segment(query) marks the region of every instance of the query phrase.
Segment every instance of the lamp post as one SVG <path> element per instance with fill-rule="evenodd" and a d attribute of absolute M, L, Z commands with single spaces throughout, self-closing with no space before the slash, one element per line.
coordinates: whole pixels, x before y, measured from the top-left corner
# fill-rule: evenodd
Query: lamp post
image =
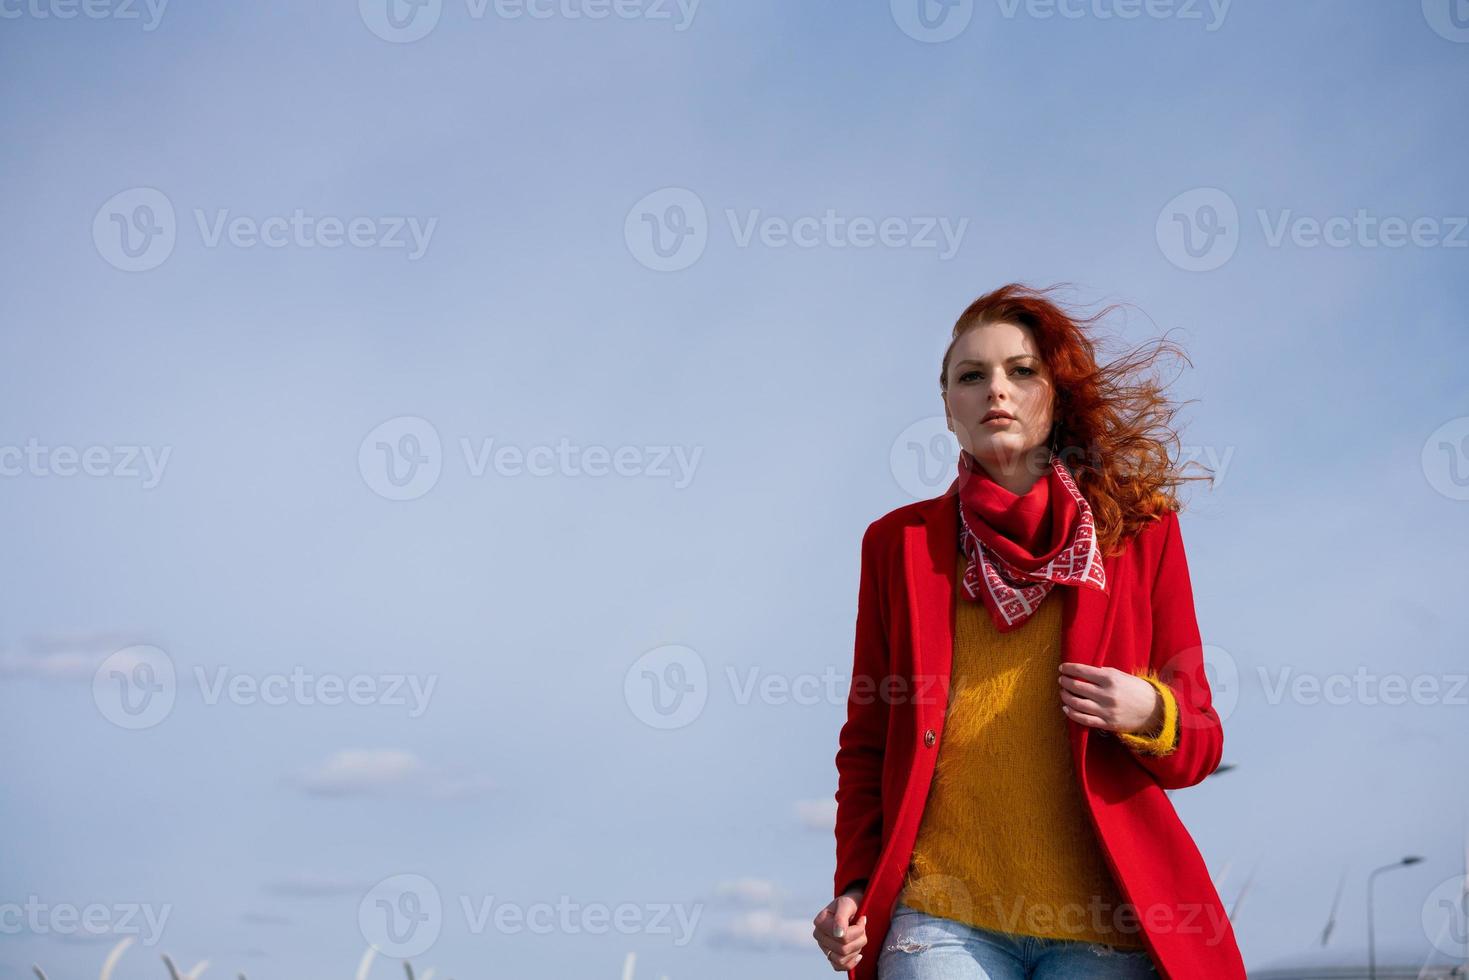
<path fill-rule="evenodd" d="M 1373 880 L 1376 875 L 1385 871 L 1418 863 L 1424 859 L 1420 856 L 1412 855 L 1405 857 L 1398 861 L 1375 869 L 1369 873 L 1367 884 L 1368 953 L 1369 959 L 1369 980 L 1376 980 L 1375 963 L 1375 943 L 1373 917 Z"/>

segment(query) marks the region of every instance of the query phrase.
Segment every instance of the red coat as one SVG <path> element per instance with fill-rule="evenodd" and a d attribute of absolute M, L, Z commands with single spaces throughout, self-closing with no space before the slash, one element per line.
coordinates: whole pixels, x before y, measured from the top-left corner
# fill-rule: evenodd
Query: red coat
<path fill-rule="evenodd" d="M 1177 513 L 1169 513 L 1142 528 L 1120 555 L 1105 559 L 1106 591 L 1057 585 L 1063 595 L 1061 659 L 1135 672 L 1150 666 L 1172 687 L 1179 705 L 1179 736 L 1176 750 L 1165 756 L 1143 756 L 1112 737 L 1092 737 L 1095 729 L 1067 719 L 1074 767 L 1105 858 L 1124 898 L 1133 905 L 1155 965 L 1164 980 L 1245 980 L 1245 971 L 1231 925 L 1199 852 L 1164 791 L 1196 785 L 1216 769 L 1222 756 L 1223 732 L 1203 670 L 1202 649 Z M 944 495 L 898 508 L 871 524 L 863 537 L 852 687 L 836 760 L 838 770 L 835 895 L 861 878 L 868 881 L 857 915 L 867 915 L 867 946 L 850 980 L 875 980 L 893 909 L 907 872 L 943 737 L 952 654 L 958 533 L 955 484 Z"/>

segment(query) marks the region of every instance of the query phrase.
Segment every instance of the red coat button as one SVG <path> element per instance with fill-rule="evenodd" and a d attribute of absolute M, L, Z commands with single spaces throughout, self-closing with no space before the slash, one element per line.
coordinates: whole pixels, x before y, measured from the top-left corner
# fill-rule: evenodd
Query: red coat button
<path fill-rule="evenodd" d="M 936 735 L 933 729 L 928 729 L 924 735 L 924 745 L 932 748 L 936 741 Z"/>

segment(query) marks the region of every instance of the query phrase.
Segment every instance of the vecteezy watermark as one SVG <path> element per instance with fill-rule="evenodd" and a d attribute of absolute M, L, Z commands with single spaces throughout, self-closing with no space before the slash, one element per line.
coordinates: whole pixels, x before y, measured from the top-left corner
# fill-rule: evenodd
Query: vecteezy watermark
<path fill-rule="evenodd" d="M 151 946 L 158 942 L 172 909 L 171 903 L 158 906 L 146 903 L 89 903 L 81 906 L 64 902 L 48 903 L 31 894 L 24 902 L 0 901 L 0 934 L 15 935 L 23 933 L 72 937 L 136 936 L 143 945 Z"/>
<path fill-rule="evenodd" d="M 881 216 L 842 214 L 830 207 L 819 214 L 769 215 L 758 209 L 737 210 L 728 207 L 723 211 L 732 241 L 736 248 L 807 249 L 881 248 L 892 249 L 936 250 L 941 261 L 957 255 L 970 219 L 953 220 L 946 216 Z M 678 271 L 693 265 L 704 253 L 711 231 L 708 212 L 701 196 L 685 187 L 666 187 L 645 195 L 630 208 L 624 221 L 624 241 L 631 255 L 640 264 L 655 271 Z"/>
<path fill-rule="evenodd" d="M 1381 705 L 1398 706 L 1406 704 L 1417 706 L 1444 705 L 1458 707 L 1469 706 L 1469 673 L 1424 674 L 1378 673 L 1360 664 L 1352 673 L 1334 672 L 1323 674 L 1300 672 L 1289 666 L 1279 668 L 1272 679 L 1270 667 L 1257 667 L 1267 703 L 1275 706 L 1287 698 L 1297 705 Z"/>
<path fill-rule="evenodd" d="M 1202 23 L 1206 32 L 1215 32 L 1223 26 L 1233 0 L 994 0 L 1000 16 L 1009 21 L 1022 16 L 1037 20 L 1063 19 L 1076 20 L 1087 18 L 1098 21 L 1147 19 Z M 890 0 L 890 10 L 895 23 L 908 37 L 927 43 L 939 43 L 953 39 L 966 29 L 974 16 L 975 0 Z"/>
<path fill-rule="evenodd" d="M 673 31 L 682 32 L 691 26 L 700 0 L 464 0 L 465 11 L 470 19 L 478 21 L 490 16 L 507 21 L 532 20 L 592 21 L 612 18 L 672 24 Z M 426 37 L 437 25 L 443 13 L 444 0 L 359 0 L 359 13 L 364 24 L 377 37 L 393 43 L 410 43 Z"/>
<path fill-rule="evenodd" d="M 210 671 L 198 666 L 194 667 L 194 676 L 205 704 L 213 706 L 223 700 L 239 706 L 264 705 L 335 706 L 345 704 L 360 706 L 405 706 L 410 719 L 420 718 L 427 709 L 439 678 L 437 674 L 420 675 L 395 673 L 346 675 L 309 672 L 297 664 L 289 673 L 269 673 L 258 675 L 235 672 L 226 667 L 217 667 Z"/>
<path fill-rule="evenodd" d="M 918 419 L 897 434 L 890 447 L 889 465 L 891 474 L 902 491 L 914 500 L 929 499 L 943 492 L 958 476 L 959 442 L 942 414 Z M 1213 487 L 1217 489 L 1223 482 L 1236 450 L 1236 446 L 1190 445 L 1180 445 L 1175 465 L 1180 470 L 1194 464 L 1206 465 L 1213 473 Z M 1087 451 L 1080 447 L 1062 447 L 1057 454 L 1064 464 L 1075 469 L 1078 464 L 1088 464 Z"/>
<path fill-rule="evenodd" d="M 1469 875 L 1459 874 L 1443 880 L 1431 890 L 1422 905 L 1421 920 L 1425 935 L 1437 951 L 1455 958 L 1463 957 L 1469 949 Z"/>
<path fill-rule="evenodd" d="M 1329 248 L 1397 249 L 1406 247 L 1459 249 L 1469 247 L 1469 216 L 1383 216 L 1358 207 L 1353 214 L 1319 217 L 1298 214 L 1292 209 L 1257 209 L 1256 213 L 1266 247 Z M 1166 203 L 1156 219 L 1155 238 L 1166 260 L 1184 271 L 1205 272 L 1220 268 L 1232 258 L 1240 244 L 1243 226 L 1234 200 L 1220 188 L 1206 187 L 1186 191 Z"/>
<path fill-rule="evenodd" d="M 1432 432 L 1424 443 L 1421 458 L 1422 470 L 1430 486 L 1443 497 L 1460 501 L 1469 500 L 1469 417 L 1459 417 L 1447 421 Z"/>
<path fill-rule="evenodd" d="M 437 887 L 425 876 L 414 874 L 399 874 L 382 880 L 372 887 L 359 902 L 358 921 L 360 931 L 370 946 L 385 955 L 397 958 L 409 958 L 423 954 L 437 941 L 443 926 L 443 904 Z"/>
<path fill-rule="evenodd" d="M 675 490 L 690 486 L 704 447 L 661 444 L 608 446 L 596 444 L 579 446 L 562 437 L 555 445 L 498 443 L 495 437 L 459 437 L 458 444 L 467 476 L 481 479 L 491 472 L 500 477 L 615 477 L 670 480 Z M 372 429 L 359 444 L 358 470 L 368 488 L 385 499 L 402 501 L 420 498 L 436 486 L 444 466 L 444 452 L 438 431 L 430 421 L 416 416 L 400 416 L 387 420 Z"/>
<path fill-rule="evenodd" d="M 701 715 L 709 695 L 708 670 L 703 658 L 692 648 L 675 644 L 661 646 L 643 654 L 626 671 L 624 679 L 624 699 L 635 717 L 651 727 L 663 730 L 682 728 L 691 723 Z"/>
<path fill-rule="evenodd" d="M 144 490 L 156 488 L 161 481 L 172 451 L 172 446 L 155 447 L 143 445 L 92 445 L 81 447 L 67 445 L 47 446 L 32 437 L 23 445 L 0 445 L 0 477 L 68 477 L 77 476 L 139 479 Z"/>
<path fill-rule="evenodd" d="M 1100 21 L 1149 19 L 1156 20 L 1198 21 L 1203 24 L 1205 31 L 1213 33 L 1223 26 L 1233 0 L 995 0 L 1002 16 L 1009 21 L 1021 15 L 1031 19 L 1047 20 L 1057 18 L 1076 20 L 1087 18 Z"/>
<path fill-rule="evenodd" d="M 407 215 L 343 216 L 310 214 L 299 206 L 289 213 L 262 217 L 233 213 L 229 208 L 191 209 L 200 244 L 205 248 L 334 249 L 346 247 L 355 249 L 404 250 L 408 261 L 416 261 L 426 253 L 439 219 Z M 92 228 L 94 245 L 103 259 L 121 271 L 138 272 L 157 268 L 173 253 L 179 232 L 175 209 L 169 197 L 157 188 L 137 187 L 122 191 L 105 201 L 94 216 Z"/>
<path fill-rule="evenodd" d="M 788 672 L 770 671 L 758 665 L 739 667 L 727 664 L 720 675 L 732 703 L 741 707 L 756 703 L 767 706 L 922 705 L 947 705 L 954 682 L 952 675 L 932 673 L 859 674 L 855 677 L 828 664 L 817 671 Z M 648 727 L 666 731 L 683 728 L 698 720 L 709 702 L 715 685 L 703 656 L 688 646 L 672 644 L 651 649 L 632 662 L 624 674 L 623 698 L 633 716 Z M 1221 721 L 1228 719 L 1239 701 L 1239 674 L 1234 658 L 1221 647 L 1209 645 L 1184 649 L 1156 667 L 1161 676 L 1195 705 L 1200 705 L 1202 692 L 1208 688 L 1210 705 Z M 1206 723 L 1191 712 L 1181 716 L 1181 725 Z M 1061 706 L 1058 687 L 1057 713 Z"/>
<path fill-rule="evenodd" d="M 391 876 L 372 886 L 358 904 L 358 922 L 362 935 L 371 946 L 387 956 L 406 958 L 423 954 L 438 940 L 454 907 L 462 914 L 464 929 L 473 936 L 492 932 L 510 935 L 605 935 L 612 931 L 622 935 L 672 935 L 675 947 L 689 944 L 703 909 L 702 903 L 689 906 L 678 903 L 621 903 L 583 902 L 564 894 L 551 901 L 516 902 L 499 900 L 493 895 L 458 894 L 456 902 L 446 903 L 434 882 L 423 875 L 410 873 Z"/>
<path fill-rule="evenodd" d="M 346 675 L 328 672 L 311 672 L 296 664 L 289 672 L 243 673 L 224 667 L 206 668 L 195 665 L 192 676 L 205 706 L 215 706 L 222 702 L 238 706 L 368 706 L 407 707 L 408 718 L 417 719 L 425 713 L 438 683 L 437 674 L 366 673 Z M 135 645 L 116 651 L 103 660 L 94 673 L 92 682 L 93 700 L 103 717 L 121 728 L 137 730 L 155 727 L 170 715 L 179 696 L 178 674 L 171 656 L 154 645 Z"/>
<path fill-rule="evenodd" d="M 756 703 L 772 706 L 845 705 L 850 698 L 858 703 L 896 703 L 941 704 L 945 690 L 938 674 L 916 677 L 893 675 L 879 679 L 862 676 L 853 683 L 851 676 L 828 664 L 818 672 L 770 672 L 756 664 L 741 668 L 728 664 L 721 674 L 732 702 L 740 707 Z M 686 727 L 700 717 L 710 698 L 712 684 L 706 662 L 695 649 L 673 643 L 647 651 L 629 666 L 624 676 L 624 700 L 635 718 L 652 728 L 670 730 Z"/>
<path fill-rule="evenodd" d="M 0 0 L 0 19 L 15 20 L 25 18 L 37 20 L 70 20 L 79 17 L 96 20 L 141 21 L 143 31 L 150 32 L 158 28 L 169 0 Z"/>
<path fill-rule="evenodd" d="M 1432 30 L 1445 39 L 1458 43 L 1469 43 L 1469 3 L 1464 0 L 1421 0 L 1424 17 Z"/>
<path fill-rule="evenodd" d="M 1153 902 L 1140 906 L 1129 901 L 1116 902 L 1112 896 L 1094 893 L 1085 897 L 1085 901 L 1054 902 L 1044 896 L 1010 895 L 976 896 L 961 878 L 934 872 L 914 876 L 907 887 L 924 908 L 939 910 L 937 914 L 971 920 L 982 907 L 990 910 L 984 917 L 997 919 L 1007 932 L 1050 934 L 1060 932 L 1079 934 L 1117 933 L 1121 939 L 1137 939 L 1143 931 L 1153 935 L 1168 933 L 1193 936 L 1208 946 L 1225 940 L 1229 926 L 1225 909 L 1217 903 L 1179 902 Z M 922 943 L 895 933 L 892 938 L 897 952 L 919 953 L 927 947 Z M 1116 955 L 1122 952 L 1101 944 L 1096 950 L 1103 955 Z"/>
<path fill-rule="evenodd" d="M 1020 933 L 1043 933 L 1059 930 L 1069 932 L 1108 930 L 1136 940 L 1144 930 L 1150 934 L 1172 933 L 1197 937 L 1205 945 L 1216 945 L 1225 939 L 1229 925 L 1224 907 L 1217 903 L 1181 902 L 1155 902 L 1142 906 L 1127 902 L 1115 904 L 1094 893 L 1084 902 L 1056 903 L 1036 900 L 1027 896 L 1014 896 L 1006 899 L 992 898 L 993 906 L 1006 931 Z"/>
<path fill-rule="evenodd" d="M 172 710 L 177 694 L 176 673 L 172 659 L 165 651 L 150 645 L 136 645 L 116 651 L 103 660 L 93 675 L 92 686 L 93 700 L 104 718 L 121 728 L 135 730 L 150 728 L 164 720 Z"/>

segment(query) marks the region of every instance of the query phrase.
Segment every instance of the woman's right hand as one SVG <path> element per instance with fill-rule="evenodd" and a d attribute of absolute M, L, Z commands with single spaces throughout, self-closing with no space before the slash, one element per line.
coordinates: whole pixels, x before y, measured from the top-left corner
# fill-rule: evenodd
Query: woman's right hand
<path fill-rule="evenodd" d="M 867 919 L 865 915 L 853 923 L 853 919 L 864 893 L 863 889 L 852 889 L 833 900 L 815 916 L 813 934 L 834 970 L 844 972 L 853 968 L 862 957 L 861 951 L 867 942 L 865 927 Z"/>

